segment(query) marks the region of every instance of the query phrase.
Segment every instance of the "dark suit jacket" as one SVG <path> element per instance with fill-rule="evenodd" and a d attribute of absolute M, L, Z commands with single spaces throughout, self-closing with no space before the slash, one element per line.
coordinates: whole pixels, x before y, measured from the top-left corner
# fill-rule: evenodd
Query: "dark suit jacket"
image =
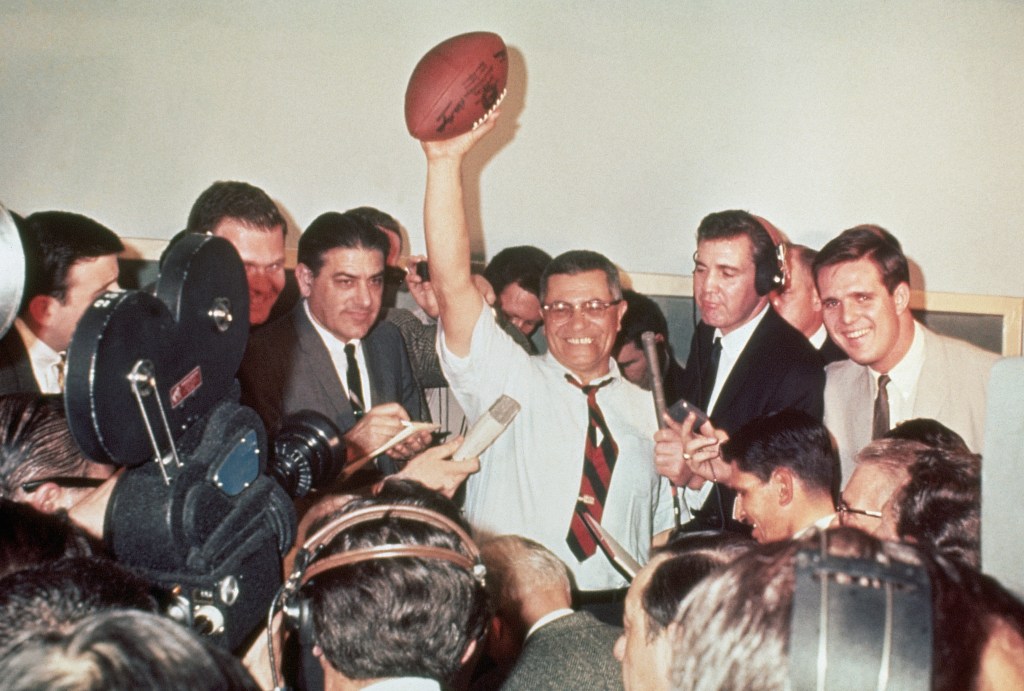
<path fill-rule="evenodd" d="M 39 385 L 34 376 L 27 351 L 17 329 L 13 325 L 0 341 L 0 395 L 22 392 L 40 393 Z"/>
<path fill-rule="evenodd" d="M 304 302 L 300 301 L 289 314 L 251 335 L 239 374 L 242 391 L 242 403 L 252 407 L 259 413 L 272 438 L 286 415 L 306 409 L 317 411 L 331 419 L 343 434 L 353 427 L 356 421 L 352 407 L 335 370 L 328 351 L 305 312 Z M 400 402 L 413 420 L 422 420 L 421 393 L 413 377 L 407 354 L 399 330 L 388 322 L 378 322 L 362 341 L 373 403 Z"/>
<path fill-rule="evenodd" d="M 790 407 L 803 410 L 821 421 L 823 414 L 823 396 L 825 377 L 821 356 L 805 337 L 781 317 L 769 306 L 766 313 L 748 341 L 724 384 L 713 410 L 708 412 L 713 425 L 731 435 L 751 419 Z M 703 389 L 710 389 L 715 383 L 700 381 L 711 352 L 715 328 L 701 322 L 695 331 L 684 375 L 684 397 L 691 402 L 701 401 Z M 735 494 L 728 488 L 720 485 L 695 517 L 691 530 L 707 529 L 717 524 L 719 515 L 725 515 L 727 529 L 750 533 L 731 518 Z M 721 505 L 709 505 L 720 491 Z"/>
<path fill-rule="evenodd" d="M 576 689 L 583 691 L 618 690 L 623 688 L 621 669 L 613 654 L 614 645 L 622 630 L 600 622 L 587 612 L 576 612 L 542 626 L 528 639 L 512 671 L 501 687 L 502 691 L 566 691 Z"/>

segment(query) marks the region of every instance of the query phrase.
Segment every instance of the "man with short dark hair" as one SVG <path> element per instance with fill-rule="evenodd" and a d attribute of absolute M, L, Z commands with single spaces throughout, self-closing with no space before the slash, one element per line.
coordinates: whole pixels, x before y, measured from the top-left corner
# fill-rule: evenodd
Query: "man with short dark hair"
<path fill-rule="evenodd" d="M 548 265 L 540 282 L 548 353 L 532 358 L 501 329 L 472 280 L 469 235 L 463 202 L 462 167 L 466 153 L 492 126 L 493 118 L 468 134 L 448 141 L 423 143 L 427 158 L 425 229 L 432 282 L 440 309 L 441 331 L 438 342 L 445 374 L 470 420 L 479 417 L 504 393 L 521 403 L 522 413 L 481 459 L 482 470 L 467 482 L 466 513 L 474 528 L 522 535 L 543 544 L 569 566 L 580 590 L 602 592 L 620 588 L 626 583 L 588 534 L 579 512 L 588 511 L 633 555 L 645 562 L 653 536 L 671 525 L 671 503 L 667 486 L 652 468 L 652 436 L 656 426 L 648 393 L 621 377 L 610 354 L 625 310 L 617 267 L 597 252 L 580 250 L 563 253 Z"/>
<path fill-rule="evenodd" d="M 286 285 L 285 256 L 285 236 L 287 224 L 274 201 L 261 189 L 245 182 L 231 181 L 217 181 L 198 197 L 189 214 L 187 232 L 215 235 L 227 239 L 239 253 L 246 272 L 249 291 L 250 326 L 259 326 L 269 321 L 273 309 Z"/>
<path fill-rule="evenodd" d="M 682 388 L 684 398 L 709 414 L 713 428 L 691 429 L 690 423 L 676 424 L 657 432 L 656 461 L 660 473 L 679 486 L 692 520 L 683 529 L 737 529 L 736 524 L 723 523 L 723 516 L 731 515 L 733 495 L 707 481 L 721 478 L 707 469 L 719 456 L 718 443 L 753 418 L 787 408 L 801 409 L 816 419 L 822 418 L 824 377 L 821 359 L 805 337 L 770 307 L 770 295 L 783 284 L 785 273 L 779 259 L 779 232 L 768 222 L 742 210 L 728 210 L 707 215 L 697 228 L 697 249 L 694 256 L 693 295 L 702 318 L 693 335 Z"/>
<path fill-rule="evenodd" d="M 464 556 L 469 562 L 470 548 L 456 533 L 437 525 L 399 515 L 390 515 L 343 528 L 318 554 L 312 563 L 357 550 L 385 549 L 386 545 L 423 546 L 435 553 L 396 558 L 368 556 L 325 571 L 304 585 L 302 593 L 309 598 L 314 640 L 320 653 L 326 689 L 435 689 L 451 687 L 464 664 L 473 656 L 488 621 L 487 600 L 482 578 L 466 566 L 445 557 L 441 550 Z M 368 509 L 388 503 L 379 499 L 357 500 L 334 515 L 334 519 L 361 509 Z M 399 502 L 418 506 L 416 500 Z"/>
<path fill-rule="evenodd" d="M 484 270 L 484 276 L 493 288 L 496 298 L 496 305 L 504 319 L 521 331 L 525 336 L 530 337 L 543 323 L 539 294 L 541 290 L 540 281 L 545 268 L 552 257 L 542 250 L 532 246 L 524 245 L 504 248 L 493 256 Z"/>
<path fill-rule="evenodd" d="M 846 354 L 829 338 L 823 323 L 821 301 L 814 281 L 813 264 L 818 252 L 803 245 L 789 243 L 787 247 L 786 260 L 788 271 L 783 289 L 774 291 L 771 297 L 771 304 L 780 315 L 806 337 L 819 353 L 825 364 L 846 358 Z"/>
<path fill-rule="evenodd" d="M 845 479 L 853 472 L 853 455 L 873 439 L 877 439 L 898 422 L 913 417 L 935 418 L 962 436 L 973 451 L 981 451 L 984 429 L 988 373 L 998 356 L 967 343 L 933 333 L 915 320 L 910 309 L 909 264 L 898 240 L 882 227 L 865 225 L 846 230 L 822 248 L 813 267 L 823 306 L 824 322 L 830 336 L 851 359 L 829 364 L 825 392 L 825 423 L 837 441 Z"/>
<path fill-rule="evenodd" d="M 62 393 L 66 352 L 79 321 L 92 302 L 104 292 L 118 289 L 119 268 L 118 255 L 125 247 L 112 231 L 93 220 L 81 215 L 62 211 L 45 211 L 32 214 L 23 221 L 26 250 L 26 288 L 18 318 L 0 342 L 0 394 L 20 392 Z"/>
<path fill-rule="evenodd" d="M 251 337 L 239 374 L 244 403 L 256 409 L 273 437 L 286 414 L 310 409 L 328 416 L 345 436 L 350 461 L 371 451 L 398 433 L 409 420 L 422 420 L 421 399 L 400 334 L 392 324 L 378 321 L 383 285 L 384 260 L 389 247 L 384 233 L 357 217 L 329 211 L 314 220 L 300 238 L 296 276 L 303 299 L 285 316 Z M 407 458 L 425 447 L 430 434 L 421 432 L 388 453 L 394 458 Z"/>
<path fill-rule="evenodd" d="M 789 409 L 751 420 L 721 446 L 722 459 L 734 466 L 727 482 L 736 493 L 734 517 L 752 527 L 752 536 L 760 543 L 772 542 L 799 537 L 812 528 L 826 529 L 835 517 L 833 490 L 838 463 L 828 432 L 821 423 L 802 411 Z"/>
<path fill-rule="evenodd" d="M 683 369 L 676 360 L 669 339 L 667 320 L 657 303 L 649 297 L 628 289 L 623 291 L 623 298 L 627 305 L 626 311 L 613 353 L 619 367 L 625 377 L 645 390 L 651 391 L 653 383 L 651 369 L 642 340 L 643 333 L 650 331 L 654 336 L 658 362 L 656 366 L 661 374 L 666 402 L 670 406 L 682 397 Z"/>

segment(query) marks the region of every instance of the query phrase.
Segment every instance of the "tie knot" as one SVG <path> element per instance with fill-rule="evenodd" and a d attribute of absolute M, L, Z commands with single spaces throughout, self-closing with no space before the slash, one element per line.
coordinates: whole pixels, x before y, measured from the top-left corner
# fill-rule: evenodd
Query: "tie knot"
<path fill-rule="evenodd" d="M 349 343 L 344 346 L 344 351 L 347 357 L 352 358 L 355 354 L 355 346 L 353 343 Z"/>
<path fill-rule="evenodd" d="M 891 380 L 890 376 L 886 374 L 881 374 L 878 378 L 878 389 L 885 389 L 887 385 Z"/>
<path fill-rule="evenodd" d="M 612 382 L 612 378 L 606 379 L 596 384 L 591 384 L 585 385 L 581 384 L 570 375 L 566 373 L 565 377 L 568 382 L 577 388 L 578 388 L 588 397 L 599 389 Z"/>

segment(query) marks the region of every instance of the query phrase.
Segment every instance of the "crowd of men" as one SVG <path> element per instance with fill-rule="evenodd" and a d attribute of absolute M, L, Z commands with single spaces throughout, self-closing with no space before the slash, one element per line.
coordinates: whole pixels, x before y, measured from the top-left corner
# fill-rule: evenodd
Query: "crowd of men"
<path fill-rule="evenodd" d="M 654 301 L 627 288 L 616 264 L 596 251 L 574 250 L 552 257 L 535 247 L 507 247 L 481 273 L 472 266 L 463 188 L 463 160 L 493 126 L 493 119 L 465 136 L 422 144 L 426 155 L 425 256 L 403 259 L 403 227 L 390 215 L 369 207 L 321 214 L 301 232 L 294 272 L 286 270 L 286 219 L 267 193 L 245 182 L 216 182 L 198 197 L 182 233 L 223 237 L 237 250 L 248 283 L 249 339 L 238 374 L 242 402 L 256 411 L 272 439 L 294 412 L 315 410 L 338 428 L 349 464 L 377 454 L 365 471 L 331 484 L 335 492 L 301 506 L 300 548 L 282 560 L 285 646 L 271 634 L 234 658 L 163 617 L 167 595 L 108 559 L 93 517 L 104 514 L 114 469 L 83 457 L 70 433 L 61 400 L 67 351 L 79 321 L 95 298 L 118 287 L 119 238 L 101 224 L 70 212 L 48 211 L 17 219 L 27 258 L 26 290 L 16 321 L 0 343 L 0 541 L 1 676 L 15 688 L 91 688 L 148 685 L 164 688 L 258 688 L 287 680 L 303 688 L 648 689 L 785 688 L 840 678 L 908 681 L 936 688 L 997 688 L 1024 682 L 1024 605 L 980 570 L 980 470 L 988 373 L 997 355 L 929 330 L 911 314 L 909 264 L 899 241 L 881 226 L 863 225 L 843 231 L 818 251 L 792 243 L 768 220 L 739 209 L 710 213 L 698 225 L 692 291 L 699 318 L 683 367 L 669 345 L 667 321 Z M 453 461 L 464 431 L 505 394 L 520 404 L 520 415 L 479 459 Z M 657 384 L 682 414 L 655 416 L 651 390 Z M 900 654 L 862 649 L 843 655 L 858 634 Z M 391 444 L 411 424 L 434 420 L 438 429 L 424 428 Z M 892 599 L 925 629 L 893 615 Z M 889 597 L 889 610 L 875 610 L 876 593 Z"/>

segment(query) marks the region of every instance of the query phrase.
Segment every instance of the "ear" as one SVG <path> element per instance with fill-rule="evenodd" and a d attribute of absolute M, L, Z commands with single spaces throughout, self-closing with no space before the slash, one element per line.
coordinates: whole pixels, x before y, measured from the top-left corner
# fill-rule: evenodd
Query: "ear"
<path fill-rule="evenodd" d="M 28 315 L 33 322 L 41 326 L 47 326 L 52 320 L 56 309 L 60 304 L 59 300 L 49 295 L 38 295 L 31 298 L 27 306 Z"/>
<path fill-rule="evenodd" d="M 313 273 L 309 267 L 302 263 L 298 263 L 295 267 L 294 274 L 302 297 L 308 298 L 312 291 L 312 286 L 314 277 Z"/>
<path fill-rule="evenodd" d="M 628 304 L 623 299 L 617 306 L 617 318 L 616 331 L 621 330 L 621 323 L 624 316 L 628 308 Z"/>
<path fill-rule="evenodd" d="M 68 508 L 62 505 L 65 498 L 65 492 L 53 482 L 46 482 L 33 492 L 26 495 L 29 504 L 42 513 L 52 514 L 63 508 Z"/>
<path fill-rule="evenodd" d="M 904 282 L 897 285 L 893 292 L 893 295 L 896 307 L 896 311 L 898 315 L 902 315 L 909 308 L 910 292 L 910 288 L 908 284 Z"/>
<path fill-rule="evenodd" d="M 812 296 L 811 304 L 813 312 L 821 312 L 823 308 L 822 302 L 816 286 L 811 290 Z"/>
<path fill-rule="evenodd" d="M 787 506 L 793 501 L 794 485 L 794 478 L 792 472 L 787 468 L 778 468 L 774 470 L 770 479 L 773 486 L 773 490 L 778 493 L 779 506 Z"/>

